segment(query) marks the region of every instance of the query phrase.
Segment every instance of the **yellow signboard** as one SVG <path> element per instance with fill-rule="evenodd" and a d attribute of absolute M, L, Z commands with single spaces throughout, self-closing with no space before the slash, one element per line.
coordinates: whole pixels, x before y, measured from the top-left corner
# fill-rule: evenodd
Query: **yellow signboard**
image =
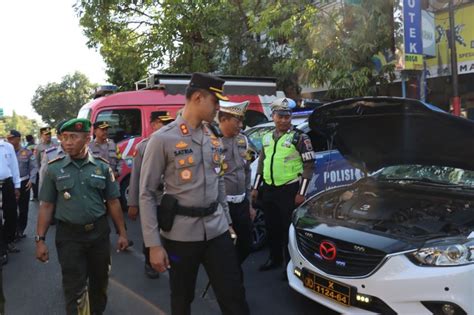
<path fill-rule="evenodd" d="M 458 74 L 474 73 L 474 4 L 456 7 L 455 18 L 455 33 L 458 67 Z M 449 21 L 448 12 L 442 12 L 435 15 L 436 33 L 436 57 L 427 60 L 428 77 L 446 76 L 451 74 L 450 65 L 450 51 L 448 43 L 449 29 Z"/>
<path fill-rule="evenodd" d="M 423 55 L 417 54 L 405 54 L 405 58 L 404 69 L 407 70 L 423 70 Z"/>

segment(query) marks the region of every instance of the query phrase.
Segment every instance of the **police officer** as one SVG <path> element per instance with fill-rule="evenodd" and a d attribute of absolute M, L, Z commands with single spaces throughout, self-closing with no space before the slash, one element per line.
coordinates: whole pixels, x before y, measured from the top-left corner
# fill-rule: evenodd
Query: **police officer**
<path fill-rule="evenodd" d="M 63 277 L 63 287 L 66 303 L 66 314 L 102 314 L 106 308 L 108 276 L 110 264 L 110 242 L 109 238 L 110 230 L 106 216 L 107 212 L 111 215 L 112 219 L 119 228 L 118 248 L 123 251 L 127 245 L 127 238 L 119 200 L 119 189 L 112 170 L 107 162 L 94 156 L 88 152 L 90 121 L 86 119 L 73 119 L 62 125 L 61 130 L 63 147 L 67 155 L 50 161 L 47 170 L 40 192 L 40 198 L 41 202 L 38 217 L 36 241 L 36 258 L 44 263 L 49 260 L 48 248 L 45 242 L 45 237 L 52 218 L 53 211 L 56 207 L 55 217 L 58 221 L 56 232 L 56 246 Z M 108 212 L 102 200 L 107 199 Z"/>
<path fill-rule="evenodd" d="M 226 193 L 234 229 L 237 235 L 237 241 L 236 246 L 238 254 L 239 262 L 242 263 L 250 253 L 252 244 L 252 222 L 255 216 L 255 211 L 252 207 L 250 202 L 251 194 L 251 174 L 250 165 L 254 158 L 249 147 L 247 137 L 241 133 L 245 113 L 249 102 L 236 103 L 221 101 L 218 115 L 219 127 L 223 135 L 222 141 L 223 145 L 223 154 L 224 158 L 222 166 L 224 174 Z"/>
<path fill-rule="evenodd" d="M 261 266 L 259 270 L 264 271 L 280 267 L 283 261 L 289 262 L 288 243 L 288 230 L 290 225 L 292 210 L 304 201 L 307 188 L 313 174 L 315 155 L 309 137 L 305 134 L 292 127 L 291 120 L 292 115 L 289 105 L 290 99 L 281 98 L 274 100 L 271 106 L 273 122 L 274 120 L 276 129 L 267 133 L 262 138 L 262 144 L 263 148 L 259 159 L 257 173 L 253 187 L 252 196 L 253 200 L 257 199 L 259 186 L 263 178 L 262 197 L 263 207 L 267 231 L 267 238 L 270 249 L 270 258 Z"/>
<path fill-rule="evenodd" d="M 114 141 L 108 138 L 108 129 L 110 126 L 107 121 L 98 121 L 93 124 L 94 140 L 88 145 L 93 155 L 101 157 L 109 162 L 110 166 L 114 172 L 114 174 L 117 178 L 119 175 L 119 162 L 120 158 L 117 152 L 117 147 Z"/>
<path fill-rule="evenodd" d="M 135 150 L 129 186 L 129 193 L 127 202 L 128 204 L 128 215 L 131 220 L 136 220 L 138 214 L 139 194 L 139 181 L 142 161 L 146 146 L 148 142 L 149 138 L 147 137 L 137 144 Z M 153 131 L 154 132 L 175 120 L 165 111 L 158 111 L 156 112 L 152 112 L 150 116 L 150 125 Z M 143 243 L 143 252 L 145 256 L 145 273 L 149 278 L 154 279 L 159 277 L 159 273 L 151 267 L 149 259 L 149 249 Z M 159 189 L 159 194 L 162 194 L 162 189 Z"/>
<path fill-rule="evenodd" d="M 0 139 L 0 187 L 2 195 L 2 204 L 3 216 L 5 221 L 4 226 L 1 219 L 0 222 L 0 260 L 1 264 L 6 264 L 8 260 L 8 252 L 15 238 L 16 226 L 16 216 L 17 202 L 19 198 L 21 184 L 20 180 L 18 163 L 14 149 L 11 144 Z"/>
<path fill-rule="evenodd" d="M 35 182 L 37 173 L 37 164 L 33 152 L 26 148 L 22 148 L 20 144 L 21 140 L 21 133 L 16 130 L 10 130 L 10 132 L 7 136 L 7 140 L 13 145 L 19 166 L 19 174 L 21 183 L 20 192 L 18 203 L 19 215 L 16 230 L 16 238 L 21 239 L 25 237 L 24 232 L 26 228 L 28 220 L 30 190 Z M 19 251 L 14 245 L 10 250 Z"/>
<path fill-rule="evenodd" d="M 37 169 L 40 170 L 41 168 L 41 164 L 43 155 L 45 150 L 56 146 L 51 140 L 51 129 L 48 125 L 48 127 L 44 127 L 40 128 L 40 138 L 41 136 L 40 142 L 35 148 L 34 152 L 35 156 L 35 159 L 37 163 Z M 39 185 L 35 185 L 33 192 L 34 198 L 38 198 L 38 191 Z M 37 176 L 36 182 L 39 184 L 41 181 L 40 177 L 40 173 L 38 173 Z M 37 187 L 36 189 L 35 191 L 35 187 Z"/>
<path fill-rule="evenodd" d="M 65 155 L 64 150 L 62 146 L 62 142 L 57 146 L 53 146 L 45 150 L 43 155 L 42 157 L 41 166 L 39 170 L 39 179 L 40 177 L 39 187 L 41 187 L 42 181 L 47 169 L 49 161 Z M 58 140 L 61 141 L 61 132 L 60 130 L 63 124 L 67 122 L 67 120 L 64 120 L 59 123 L 56 127 L 56 132 Z"/>
<path fill-rule="evenodd" d="M 145 151 L 140 176 L 140 215 L 145 245 L 150 248 L 150 262 L 153 268 L 162 272 L 169 268 L 170 276 L 171 300 L 172 314 L 190 314 L 190 305 L 194 298 L 196 279 L 200 263 L 204 265 L 223 314 L 237 314 L 241 315 L 249 313 L 236 252 L 231 236 L 232 230 L 232 223 L 226 200 L 224 181 L 221 175 L 222 160 L 222 145 L 208 125 L 214 118 L 219 106 L 218 100 L 228 100 L 222 94 L 224 81 L 218 77 L 201 73 L 194 73 L 187 88 L 183 113 L 173 122 L 153 134 L 150 138 Z M 158 213 L 156 191 L 163 182 L 165 189 Z"/>

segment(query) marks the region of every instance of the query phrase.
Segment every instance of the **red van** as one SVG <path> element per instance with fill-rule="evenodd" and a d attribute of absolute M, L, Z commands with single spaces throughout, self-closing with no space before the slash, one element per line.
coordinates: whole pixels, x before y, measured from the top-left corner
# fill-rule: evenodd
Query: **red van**
<path fill-rule="evenodd" d="M 174 118 L 178 110 L 183 107 L 185 99 L 184 93 L 191 76 L 184 74 L 158 74 L 137 82 L 135 91 L 113 93 L 115 86 L 107 86 L 96 91 L 95 98 L 80 109 L 77 117 L 89 119 L 93 122 L 105 119 L 110 124 L 109 137 L 116 142 L 123 161 L 119 180 L 122 198 L 122 206 L 126 205 L 126 201 L 132 162 L 136 144 L 140 142 L 142 138 L 149 136 L 152 132 L 149 120 L 150 114 L 154 111 L 167 110 Z M 270 104 L 275 98 L 285 96 L 276 94 L 276 78 L 262 77 L 220 76 L 225 80 L 224 91 L 231 101 L 235 102 L 249 100 L 250 104 L 246 116 L 246 125 L 251 126 L 268 121 L 270 116 Z"/>

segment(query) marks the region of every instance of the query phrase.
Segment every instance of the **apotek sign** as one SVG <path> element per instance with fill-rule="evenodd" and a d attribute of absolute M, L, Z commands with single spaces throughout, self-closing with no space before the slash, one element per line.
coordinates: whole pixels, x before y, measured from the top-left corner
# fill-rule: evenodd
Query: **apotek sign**
<path fill-rule="evenodd" d="M 422 35 L 421 22 L 422 18 L 420 0 L 403 0 L 403 15 L 404 37 L 405 70 L 423 70 L 423 48 Z"/>

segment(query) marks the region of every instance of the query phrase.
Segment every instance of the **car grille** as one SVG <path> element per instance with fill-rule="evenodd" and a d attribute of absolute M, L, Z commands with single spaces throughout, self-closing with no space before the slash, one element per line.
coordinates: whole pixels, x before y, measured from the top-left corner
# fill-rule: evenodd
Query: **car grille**
<path fill-rule="evenodd" d="M 386 254 L 384 252 L 363 246 L 363 247 L 356 244 L 326 237 L 318 234 L 302 230 L 297 230 L 296 234 L 298 247 L 303 256 L 314 266 L 328 274 L 340 276 L 364 276 L 372 272 L 380 263 L 384 258 Z M 322 257 L 319 250 L 321 242 L 327 241 L 335 245 L 337 254 L 334 260 L 327 260 Z"/>

